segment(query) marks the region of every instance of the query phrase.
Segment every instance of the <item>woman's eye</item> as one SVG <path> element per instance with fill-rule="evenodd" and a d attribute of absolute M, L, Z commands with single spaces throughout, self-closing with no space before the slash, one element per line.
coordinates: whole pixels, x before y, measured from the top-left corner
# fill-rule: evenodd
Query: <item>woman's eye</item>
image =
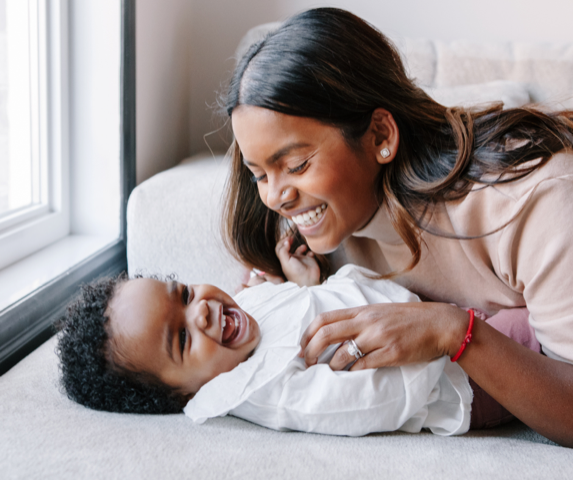
<path fill-rule="evenodd" d="M 258 177 L 254 175 L 251 177 L 251 181 L 254 183 L 257 183 L 265 179 L 266 177 L 266 175 L 262 175 Z"/>
<path fill-rule="evenodd" d="M 296 167 L 292 169 L 289 169 L 288 172 L 292 174 L 295 173 L 301 172 L 307 165 L 308 164 L 308 160 L 307 160 L 303 162 L 303 163 Z"/>
<path fill-rule="evenodd" d="M 191 297 L 191 293 L 188 286 L 184 286 L 183 290 L 182 291 L 182 301 L 184 305 L 188 305 L 190 303 Z"/>
<path fill-rule="evenodd" d="M 186 341 L 187 333 L 185 329 L 182 329 L 179 334 L 180 346 L 181 352 L 183 353 L 185 347 Z"/>

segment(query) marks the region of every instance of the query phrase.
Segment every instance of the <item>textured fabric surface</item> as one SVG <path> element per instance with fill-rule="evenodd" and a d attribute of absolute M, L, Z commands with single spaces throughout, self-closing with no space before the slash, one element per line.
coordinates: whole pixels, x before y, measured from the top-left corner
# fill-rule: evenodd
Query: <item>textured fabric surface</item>
<path fill-rule="evenodd" d="M 220 228 L 221 196 L 228 171 L 227 163 L 220 157 L 189 158 L 177 166 L 153 177 L 137 187 L 130 196 L 127 215 L 128 227 L 128 266 L 130 275 L 139 273 L 146 274 L 168 275 L 176 273 L 180 281 L 188 283 L 207 283 L 215 285 L 233 295 L 247 271 L 226 251 L 221 241 Z"/>
<path fill-rule="evenodd" d="M 462 475 L 464 479 L 545 479 L 566 478 L 570 476 L 573 451 L 555 445 L 516 421 L 494 430 L 472 432 L 460 437 L 442 437 L 426 433 L 416 434 L 394 433 L 355 438 L 272 431 L 232 417 L 214 419 L 203 425 L 195 425 L 183 415 L 147 416 L 108 413 L 89 410 L 72 402 L 59 392 L 57 385 L 57 364 L 53 338 L 0 378 L 0 476 L 3 480 L 52 478 L 69 479 L 133 479 L 192 478 L 204 480 L 228 478 L 291 478 L 316 480 L 348 477 L 366 479 L 414 479 L 456 478 Z"/>

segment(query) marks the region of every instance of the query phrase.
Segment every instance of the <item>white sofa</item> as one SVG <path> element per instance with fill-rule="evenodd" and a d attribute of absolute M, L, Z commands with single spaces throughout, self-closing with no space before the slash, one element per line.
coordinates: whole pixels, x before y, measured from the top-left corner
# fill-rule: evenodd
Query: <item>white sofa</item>
<path fill-rule="evenodd" d="M 230 417 L 213 420 L 199 427 L 182 415 L 152 416 L 119 414 L 91 411 L 70 401 L 59 391 L 57 361 L 54 352 L 55 339 L 50 340 L 0 378 L 0 478 L 144 478 L 262 478 L 330 479 L 335 478 L 383 478 L 398 479 L 463 478 L 546 479 L 572 478 L 573 450 L 557 446 L 517 421 L 495 430 L 471 432 L 461 437 L 447 438 L 424 433 L 415 435 L 402 433 L 379 434 L 361 438 L 348 438 L 309 434 L 276 432 Z M 226 175 L 226 161 L 221 157 L 202 156 L 189 159 L 137 186 L 130 199 L 128 210 L 128 259 L 130 272 L 175 273 L 184 281 L 215 283 L 230 292 L 239 284 L 244 269 L 223 250 L 218 233 L 220 197 Z M 508 94 L 506 101 L 522 101 L 524 92 L 534 101 L 557 103 L 573 108 L 573 45 L 472 44 L 465 42 L 447 43 L 405 39 L 401 43 L 411 74 L 445 102 L 468 98 L 481 101 Z M 501 80 L 518 82 L 514 89 L 503 86 L 474 87 L 470 85 Z M 240 49 L 269 28 L 264 26 L 249 33 Z"/>

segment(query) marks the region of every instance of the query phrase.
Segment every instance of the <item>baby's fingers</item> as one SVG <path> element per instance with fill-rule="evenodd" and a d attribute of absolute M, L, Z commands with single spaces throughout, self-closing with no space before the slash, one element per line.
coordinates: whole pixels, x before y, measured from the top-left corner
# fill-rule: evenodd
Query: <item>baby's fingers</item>
<path fill-rule="evenodd" d="M 307 246 L 304 244 L 302 244 L 295 250 L 294 255 L 304 255 L 305 251 L 307 250 Z"/>
<path fill-rule="evenodd" d="M 276 245 L 275 252 L 281 263 L 288 261 L 290 257 L 290 250 L 293 240 L 294 240 L 292 236 L 290 236 L 280 240 Z"/>

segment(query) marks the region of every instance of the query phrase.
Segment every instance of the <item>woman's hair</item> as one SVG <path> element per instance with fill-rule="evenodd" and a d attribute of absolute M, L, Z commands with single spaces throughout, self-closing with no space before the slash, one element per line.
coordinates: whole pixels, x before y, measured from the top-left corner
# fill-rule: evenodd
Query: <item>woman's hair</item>
<path fill-rule="evenodd" d="M 163 383 L 153 375 L 145 372 L 136 372 L 127 368 L 116 361 L 114 350 L 116 346 L 112 340 L 108 306 L 117 290 L 127 279 L 125 275 L 99 280 L 81 287 L 80 296 L 67 307 L 66 314 L 57 322 L 56 327 L 59 331 L 56 351 L 60 359 L 61 383 L 68 397 L 73 400 L 92 409 L 126 413 L 180 413 L 187 400 L 186 397 L 175 389 Z"/>
<path fill-rule="evenodd" d="M 224 104 L 229 117 L 239 105 L 253 105 L 289 115 L 312 118 L 339 129 L 350 147 L 357 148 L 363 135 L 368 131 L 375 108 L 383 108 L 392 114 L 400 133 L 400 144 L 394 160 L 382 168 L 377 179 L 378 202 L 387 206 L 391 222 L 412 253 L 412 261 L 406 271 L 411 269 L 419 262 L 421 253 L 420 235 L 433 203 L 463 198 L 476 183 L 487 185 L 512 181 L 527 175 L 547 162 L 556 152 L 573 146 L 573 111 L 546 113 L 532 107 L 503 110 L 500 103 L 484 109 L 446 108 L 432 99 L 408 77 L 398 51 L 386 37 L 371 25 L 351 13 L 336 8 L 318 8 L 296 15 L 251 47 L 239 62 L 233 74 Z M 282 229 L 280 215 L 263 205 L 249 170 L 244 163 L 236 140 L 231 147 L 232 170 L 229 178 L 223 223 L 223 234 L 227 247 L 242 261 L 272 273 L 281 272 L 274 250 Z"/>

